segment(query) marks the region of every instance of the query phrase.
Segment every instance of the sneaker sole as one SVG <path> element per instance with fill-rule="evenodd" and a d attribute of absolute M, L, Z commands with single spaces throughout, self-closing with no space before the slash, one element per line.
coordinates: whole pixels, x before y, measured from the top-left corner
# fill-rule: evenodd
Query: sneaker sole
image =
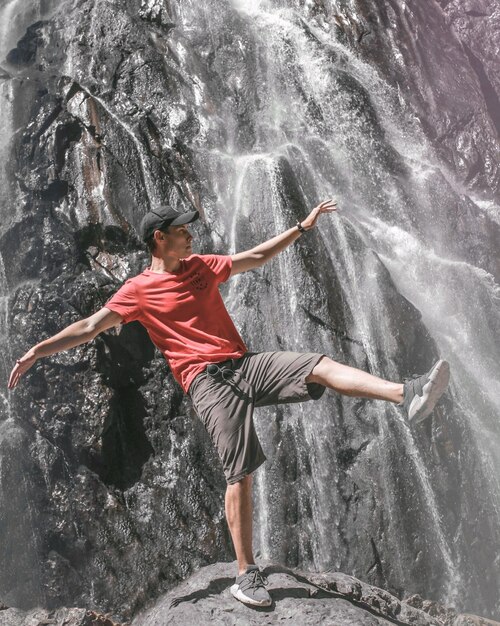
<path fill-rule="evenodd" d="M 409 419 L 413 423 L 419 423 L 429 416 L 438 401 L 448 386 L 450 375 L 449 363 L 441 359 L 434 367 L 429 376 L 429 381 L 423 387 L 423 394 L 420 398 L 420 407 L 415 411 L 414 415 Z"/>
<path fill-rule="evenodd" d="M 245 595 L 239 588 L 239 584 L 233 584 L 230 589 L 231 593 L 235 598 L 243 603 L 248 604 L 254 606 L 270 606 L 272 603 L 271 597 L 270 599 L 261 601 L 255 600 Z"/>

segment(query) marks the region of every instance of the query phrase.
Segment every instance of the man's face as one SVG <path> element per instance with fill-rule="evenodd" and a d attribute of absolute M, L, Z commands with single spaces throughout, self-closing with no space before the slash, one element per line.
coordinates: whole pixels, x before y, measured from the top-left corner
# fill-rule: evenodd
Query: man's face
<path fill-rule="evenodd" d="M 180 225 L 178 226 L 169 226 L 166 232 L 162 231 L 165 249 L 169 254 L 169 256 L 175 256 L 179 258 L 184 258 L 188 256 L 192 253 L 192 242 L 193 238 L 186 225 Z"/>

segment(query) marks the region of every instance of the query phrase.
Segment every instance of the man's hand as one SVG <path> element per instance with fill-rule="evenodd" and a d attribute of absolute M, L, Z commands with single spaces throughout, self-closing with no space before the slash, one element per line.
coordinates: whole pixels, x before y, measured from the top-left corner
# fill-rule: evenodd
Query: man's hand
<path fill-rule="evenodd" d="M 21 376 L 30 368 L 34 365 L 38 358 L 35 354 L 32 347 L 26 354 L 16 361 L 16 364 L 13 369 L 10 375 L 8 383 L 8 388 L 10 389 L 14 388 L 17 384 Z"/>
<path fill-rule="evenodd" d="M 315 225 L 318 218 L 321 213 L 328 213 L 337 210 L 337 204 L 336 200 L 330 199 L 321 203 L 313 209 L 309 215 L 303 220 L 301 222 L 302 227 L 306 230 L 312 229 Z"/>

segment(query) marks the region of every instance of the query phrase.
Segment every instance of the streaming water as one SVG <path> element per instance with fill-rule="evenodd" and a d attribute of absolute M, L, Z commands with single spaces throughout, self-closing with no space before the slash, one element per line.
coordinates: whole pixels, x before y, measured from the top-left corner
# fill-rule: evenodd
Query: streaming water
<path fill-rule="evenodd" d="M 468 433 L 468 442 L 481 466 L 482 487 L 497 509 L 500 502 L 499 363 L 499 289 L 492 274 L 457 257 L 453 229 L 446 228 L 447 220 L 465 201 L 462 187 L 438 161 L 419 126 L 396 89 L 390 88 L 378 73 L 316 24 L 305 24 L 298 11 L 274 7 L 268 2 L 234 2 L 242 22 L 241 33 L 231 51 L 219 50 L 219 66 L 234 67 L 234 56 L 260 80 L 225 76 L 236 94 L 247 99 L 252 112 L 247 139 L 229 131 L 225 145 L 199 146 L 218 201 L 218 212 L 224 218 L 231 252 L 243 250 L 293 225 L 289 204 L 294 192 L 308 208 L 323 198 L 336 197 L 343 211 L 320 219 L 316 232 L 329 256 L 320 260 L 334 268 L 341 282 L 343 301 L 352 314 L 355 336 L 361 343 L 371 372 L 394 378 L 398 375 L 391 357 L 399 351 L 386 290 L 376 266 L 381 259 L 400 293 L 418 309 L 441 354 L 451 362 L 453 377 L 451 388 L 457 409 L 454 417 Z M 281 455 L 277 442 L 276 410 L 261 409 L 256 423 L 270 461 L 256 474 L 257 536 L 263 556 L 289 559 L 291 542 L 311 544 L 297 559 L 319 569 L 345 564 L 350 550 L 343 539 L 341 510 L 345 506 L 336 487 L 338 468 L 330 442 L 334 439 L 334 406 L 319 403 L 286 410 L 297 451 L 298 478 L 294 483 L 297 530 L 287 520 L 285 487 L 275 462 Z M 442 571 L 443 598 L 453 604 L 468 585 L 455 539 L 443 521 L 446 505 L 438 500 L 428 464 L 413 433 L 401 419 L 399 410 L 376 403 L 370 411 L 379 426 L 379 439 L 369 443 L 368 449 L 377 460 L 383 492 L 393 568 L 400 569 L 402 580 L 410 581 L 397 557 L 406 541 L 397 502 L 397 478 L 391 465 L 391 447 L 406 458 L 405 481 L 417 498 L 430 557 Z M 293 247 L 272 261 L 263 281 L 257 274 L 235 276 L 228 288 L 228 303 L 252 350 L 279 349 L 323 351 L 335 357 L 339 345 L 326 333 L 312 337 L 310 322 L 298 304 L 303 293 L 315 296 Z M 226 129 L 240 129 L 237 111 L 227 100 L 224 104 Z M 213 38 L 221 27 L 220 15 L 205 23 Z M 497 207 L 477 203 L 477 213 L 492 212 L 498 221 Z M 286 185 L 293 179 L 297 186 L 292 194 Z M 308 465 L 307 478 L 299 474 Z"/>
<path fill-rule="evenodd" d="M 10 346 L 10 336 L 8 322 L 9 306 L 8 308 L 9 296 L 9 291 L 6 279 L 5 272 L 4 263 L 2 255 L 0 253 L 0 340 L 1 354 L 0 373 L 2 381 L 6 381 L 8 374 L 13 363 L 12 354 Z M 8 417 L 12 416 L 9 394 L 8 390 L 2 384 L 2 389 L 0 396 L 2 402 L 3 408 L 2 412 Z"/>
<path fill-rule="evenodd" d="M 30 456 L 26 452 L 27 438 L 11 404 L 11 393 L 7 388 L 7 381 L 14 362 L 11 346 L 10 313 L 11 289 L 6 276 L 6 266 L 10 260 L 0 253 L 0 345 L 1 351 L 0 370 L 0 496 L 2 503 L 2 519 L 4 532 L 0 534 L 0 551 L 3 556 L 2 573 L 0 577 L 0 587 L 6 601 L 18 606 L 30 606 L 44 603 L 46 594 L 43 586 L 40 568 L 40 543 L 38 530 L 40 515 L 38 509 L 37 487 L 34 483 Z M 21 203 L 16 200 L 19 194 L 12 175 L 7 169 L 11 162 L 10 152 L 12 139 L 17 131 L 13 124 L 15 95 L 14 80 L 4 59 L 7 54 L 23 34 L 29 25 L 40 18 L 40 4 L 11 0 L 0 5 L 0 208 L 2 223 L 0 230 L 3 234 L 7 226 L 19 216 Z"/>
<path fill-rule="evenodd" d="M 0 118 L 2 122 L 0 126 L 0 212 L 1 216 L 7 216 L 12 203 L 12 181 L 7 172 L 7 166 L 9 162 L 9 151 L 11 139 L 14 131 L 12 122 L 13 102 L 13 85 L 8 73 L 2 67 L 5 56 L 15 42 L 17 37 L 22 31 L 22 21 L 25 8 L 19 0 L 11 0 L 0 6 Z M 10 344 L 9 319 L 9 303 L 10 293 L 5 273 L 4 257 L 0 253 L 0 338 L 2 357 L 0 363 L 0 380 L 5 383 L 13 365 Z M 5 385 L 2 384 L 0 413 L 7 418 L 12 416 L 10 400 L 10 395 Z"/>

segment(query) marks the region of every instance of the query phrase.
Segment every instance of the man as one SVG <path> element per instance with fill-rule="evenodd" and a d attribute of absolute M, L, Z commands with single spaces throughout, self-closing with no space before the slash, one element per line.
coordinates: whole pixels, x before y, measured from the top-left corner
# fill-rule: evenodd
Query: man
<path fill-rule="evenodd" d="M 23 374 L 40 358 L 88 342 L 103 331 L 118 324 L 138 320 L 145 326 L 153 342 L 164 354 L 176 379 L 192 400 L 195 411 L 205 426 L 219 453 L 227 481 L 225 504 L 226 515 L 237 557 L 239 571 L 231 591 L 236 598 L 250 605 L 269 606 L 271 599 L 265 587 L 267 582 L 254 561 L 252 550 L 252 473 L 266 460 L 253 426 L 254 406 L 319 399 L 326 387 L 347 395 L 384 400 L 400 405 L 410 422 L 418 422 L 428 416 L 449 383 L 449 366 L 444 360 L 438 361 L 428 373 L 405 384 L 390 382 L 354 368 L 338 363 L 322 353 L 270 352 L 249 352 L 228 314 L 218 290 L 219 284 L 235 274 L 259 267 L 315 226 L 320 214 L 336 211 L 336 202 L 329 200 L 316 206 L 301 223 L 250 250 L 229 256 L 192 254 L 192 237 L 186 225 L 198 219 L 198 211 L 181 214 L 167 206 L 148 212 L 141 223 L 141 233 L 152 255 L 151 266 L 135 277 L 128 280 L 98 312 L 69 326 L 54 336 L 37 344 L 16 362 L 9 379 L 8 388 L 14 388 Z"/>

